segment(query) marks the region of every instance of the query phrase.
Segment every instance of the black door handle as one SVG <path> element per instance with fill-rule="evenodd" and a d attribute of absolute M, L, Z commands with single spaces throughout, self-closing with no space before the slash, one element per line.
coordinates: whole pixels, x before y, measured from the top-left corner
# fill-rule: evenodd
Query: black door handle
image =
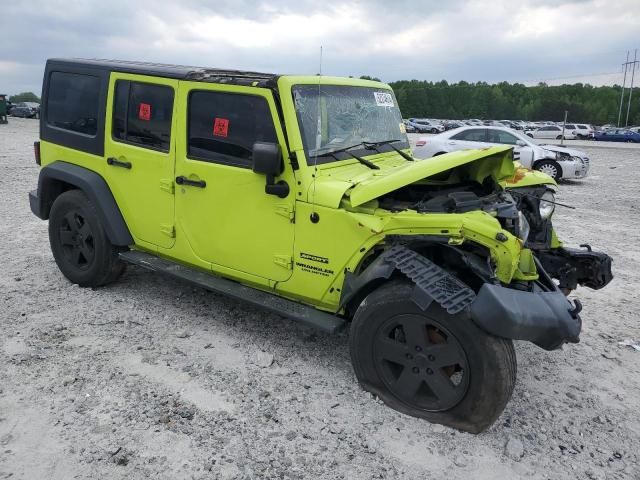
<path fill-rule="evenodd" d="M 183 176 L 179 176 L 175 178 L 178 185 L 185 185 L 192 186 L 200 188 L 204 188 L 206 187 L 206 183 L 204 180 L 200 180 L 196 181 L 195 180 L 191 180 Z"/>
<path fill-rule="evenodd" d="M 108 158 L 107 159 L 107 164 L 111 166 L 115 166 L 129 169 L 133 168 L 131 162 L 125 161 L 120 161 L 115 158 L 111 157 L 110 157 Z"/>

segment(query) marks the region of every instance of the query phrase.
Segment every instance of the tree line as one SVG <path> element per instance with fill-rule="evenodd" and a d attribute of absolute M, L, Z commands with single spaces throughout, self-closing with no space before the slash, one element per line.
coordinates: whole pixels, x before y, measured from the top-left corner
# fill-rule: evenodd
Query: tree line
<path fill-rule="evenodd" d="M 603 124 L 610 123 L 615 125 L 617 121 L 621 94 L 621 86 L 607 86 L 597 87 L 581 83 L 550 86 L 544 83 L 529 87 L 518 83 L 501 82 L 496 84 L 489 84 L 484 82 L 470 83 L 463 81 L 449 84 L 445 81 L 433 82 L 414 80 L 402 80 L 389 83 L 394 90 L 401 111 L 405 117 L 423 117 L 449 119 L 504 119 L 538 121 L 560 121 L 564 119 L 564 112 L 568 110 L 568 121 L 580 123 Z M 628 125 L 640 125 L 640 88 L 634 88 Z M 628 94 L 626 90 L 621 120 L 623 124 L 626 116 Z"/>
<path fill-rule="evenodd" d="M 423 117 L 449 119 L 464 119 L 475 118 L 484 119 L 541 120 L 562 121 L 566 109 L 569 122 L 600 124 L 617 123 L 621 90 L 619 85 L 597 87 L 581 83 L 552 86 L 542 83 L 535 86 L 528 86 L 518 83 L 501 82 L 496 84 L 481 82 L 471 83 L 463 81 L 451 84 L 446 81 L 433 82 L 416 80 L 402 80 L 389 83 L 394 90 L 401 111 L 405 117 Z M 640 88 L 634 88 L 629 118 L 629 125 L 640 125 Z M 31 92 L 25 92 L 9 97 L 12 102 L 34 101 L 39 102 L 38 96 Z M 628 93 L 627 89 L 622 112 L 622 124 L 626 116 Z M 380 80 L 374 77 L 361 76 L 365 79 Z"/>
<path fill-rule="evenodd" d="M 40 103 L 40 99 L 37 95 L 32 92 L 22 92 L 17 94 L 16 94 L 9 97 L 9 101 L 13 103 L 26 102 L 31 102 Z"/>

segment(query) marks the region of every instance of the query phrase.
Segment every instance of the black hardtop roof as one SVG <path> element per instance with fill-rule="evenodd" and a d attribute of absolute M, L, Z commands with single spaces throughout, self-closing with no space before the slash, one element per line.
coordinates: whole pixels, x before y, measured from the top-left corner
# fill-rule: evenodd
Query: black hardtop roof
<path fill-rule="evenodd" d="M 133 61 L 101 59 L 88 59 L 76 58 L 70 59 L 54 58 L 48 60 L 48 65 L 58 67 L 71 66 L 84 66 L 104 70 L 185 80 L 199 81 L 215 83 L 224 83 L 263 86 L 275 86 L 278 75 L 276 74 L 236 70 L 218 69 L 211 68 Z"/>

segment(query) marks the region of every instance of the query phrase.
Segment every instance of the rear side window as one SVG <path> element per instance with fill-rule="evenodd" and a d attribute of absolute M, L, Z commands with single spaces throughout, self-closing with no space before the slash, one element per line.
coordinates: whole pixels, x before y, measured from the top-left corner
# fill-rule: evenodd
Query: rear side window
<path fill-rule="evenodd" d="M 100 78 L 90 75 L 61 72 L 53 72 L 50 77 L 47 99 L 47 125 L 54 127 L 91 136 L 95 136 L 97 132 L 98 115 L 100 96 Z"/>
<path fill-rule="evenodd" d="M 193 159 L 250 168 L 252 163 L 253 148 L 254 142 L 265 142 L 278 143 L 272 116 L 266 99 L 258 96 L 205 91 L 194 91 L 189 96 L 188 139 L 188 157 Z"/>
<path fill-rule="evenodd" d="M 173 88 L 167 86 L 119 80 L 116 84 L 114 103 L 112 130 L 112 136 L 116 140 L 162 151 L 169 151 L 174 94 Z"/>

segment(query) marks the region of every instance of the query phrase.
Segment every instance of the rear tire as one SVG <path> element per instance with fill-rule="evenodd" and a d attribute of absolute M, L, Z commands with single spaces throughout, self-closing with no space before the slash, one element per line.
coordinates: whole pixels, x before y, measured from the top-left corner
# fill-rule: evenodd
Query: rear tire
<path fill-rule="evenodd" d="M 467 313 L 449 314 L 434 302 L 424 312 L 411 299 L 413 285 L 403 281 L 392 281 L 375 290 L 360 305 L 353 320 L 350 333 L 350 352 L 355 373 L 362 387 L 376 395 L 392 408 L 409 415 L 469 432 L 478 433 L 490 426 L 500 415 L 511 397 L 515 383 L 517 370 L 516 357 L 512 341 L 487 334 L 474 324 Z"/>
<path fill-rule="evenodd" d="M 111 244 L 99 219 L 96 207 L 81 190 L 70 190 L 59 195 L 54 202 L 51 209 L 49 221 L 49 236 L 51 248 L 54 258 L 60 270 L 70 281 L 83 287 L 97 287 L 113 282 L 125 271 L 126 264 L 118 258 L 118 249 Z"/>

